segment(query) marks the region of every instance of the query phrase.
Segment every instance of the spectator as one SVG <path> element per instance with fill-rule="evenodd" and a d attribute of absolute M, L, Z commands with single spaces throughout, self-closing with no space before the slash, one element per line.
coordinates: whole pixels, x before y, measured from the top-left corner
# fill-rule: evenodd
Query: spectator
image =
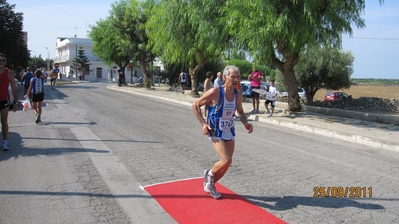
<path fill-rule="evenodd" d="M 214 81 L 214 87 L 217 87 L 222 86 L 223 83 L 222 74 L 223 73 L 219 72 L 217 73 L 217 77 Z"/>
<path fill-rule="evenodd" d="M 254 67 L 254 71 L 248 76 L 248 80 L 250 81 L 250 87 L 251 91 L 252 105 L 253 109 L 250 113 L 254 114 L 259 113 L 259 93 L 251 90 L 256 89 L 260 89 L 262 77 L 263 77 L 261 72 Z"/>
<path fill-rule="evenodd" d="M 181 72 L 179 75 L 179 79 L 178 79 L 181 89 L 183 95 L 184 93 L 184 92 L 187 80 L 187 74 L 185 72 Z"/>
<path fill-rule="evenodd" d="M 274 79 L 271 79 L 270 81 L 269 94 L 267 94 L 267 98 L 264 104 L 265 104 L 266 111 L 265 114 L 269 114 L 268 117 L 269 117 L 273 116 L 275 105 L 277 98 L 278 92 L 276 86 L 275 88 L 275 83 Z M 271 111 L 270 113 L 268 106 L 270 102 L 271 106 Z"/>

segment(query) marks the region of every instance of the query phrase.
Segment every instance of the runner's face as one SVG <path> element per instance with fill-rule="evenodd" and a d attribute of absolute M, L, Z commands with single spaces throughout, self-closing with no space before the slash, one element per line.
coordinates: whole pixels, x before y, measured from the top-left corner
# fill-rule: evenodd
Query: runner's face
<path fill-rule="evenodd" d="M 226 77 L 226 85 L 229 86 L 229 85 L 233 87 L 237 86 L 238 83 L 240 78 L 240 74 L 236 71 L 234 70 L 230 70 L 230 75 Z"/>
<path fill-rule="evenodd" d="M 5 57 L 1 56 L 0 57 L 0 67 L 3 68 L 5 67 L 7 61 Z"/>

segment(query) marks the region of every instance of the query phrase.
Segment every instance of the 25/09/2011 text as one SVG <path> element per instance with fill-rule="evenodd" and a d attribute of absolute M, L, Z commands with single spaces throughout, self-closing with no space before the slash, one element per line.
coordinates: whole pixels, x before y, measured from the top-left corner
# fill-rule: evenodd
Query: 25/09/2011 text
<path fill-rule="evenodd" d="M 352 198 L 369 197 L 371 198 L 373 193 L 372 188 L 373 187 L 340 187 L 342 186 L 334 187 L 327 187 L 321 186 L 319 187 L 314 187 L 313 190 L 314 192 L 313 197 L 316 198 L 323 198 L 327 197 L 340 198 L 345 198 L 347 197 Z"/>

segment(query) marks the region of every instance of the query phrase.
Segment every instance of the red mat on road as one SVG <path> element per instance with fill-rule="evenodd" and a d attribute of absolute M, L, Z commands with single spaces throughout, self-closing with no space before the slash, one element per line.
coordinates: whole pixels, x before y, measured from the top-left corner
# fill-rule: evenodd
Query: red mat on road
<path fill-rule="evenodd" d="M 222 194 L 222 198 L 218 199 L 214 199 L 208 194 L 203 191 L 203 178 L 188 179 L 146 186 L 144 188 L 164 209 L 167 213 L 179 223 L 239 223 L 286 223 L 263 209 L 253 204 L 220 184 L 216 184 L 217 190 Z"/>

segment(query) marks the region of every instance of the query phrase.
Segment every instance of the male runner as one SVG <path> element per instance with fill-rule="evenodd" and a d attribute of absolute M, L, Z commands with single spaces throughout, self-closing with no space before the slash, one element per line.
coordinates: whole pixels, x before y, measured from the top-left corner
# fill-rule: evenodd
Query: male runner
<path fill-rule="evenodd" d="M 217 181 L 223 177 L 232 162 L 232 157 L 234 152 L 235 142 L 234 138 L 235 136 L 235 123 L 233 115 L 237 112 L 240 120 L 248 131 L 248 133 L 252 133 L 253 129 L 252 124 L 248 123 L 242 107 L 242 102 L 243 98 L 241 93 L 235 88 L 240 79 L 240 72 L 237 66 L 227 66 L 222 73 L 226 83 L 218 88 L 213 88 L 208 91 L 200 98 L 193 103 L 192 107 L 195 115 L 202 126 L 202 133 L 208 136 L 212 143 L 216 152 L 220 158 L 218 162 L 215 163 L 211 169 L 204 170 L 204 191 L 208 193 L 216 199 L 221 197 L 220 193 L 216 191 L 215 184 Z M 207 104 L 209 107 L 207 121 L 204 120 L 201 111 L 201 107 Z"/>
<path fill-rule="evenodd" d="M 13 111 L 16 112 L 18 99 L 17 96 L 17 91 L 14 76 L 12 72 L 5 67 L 7 60 L 6 54 L 0 53 L 0 108 L 1 118 L 2 130 L 3 142 L 2 147 L 3 151 L 9 151 L 8 142 L 7 143 L 8 137 L 8 129 L 9 131 L 8 120 L 9 107 L 11 104 L 9 97 L 9 84 L 11 84 L 14 102 Z"/>

